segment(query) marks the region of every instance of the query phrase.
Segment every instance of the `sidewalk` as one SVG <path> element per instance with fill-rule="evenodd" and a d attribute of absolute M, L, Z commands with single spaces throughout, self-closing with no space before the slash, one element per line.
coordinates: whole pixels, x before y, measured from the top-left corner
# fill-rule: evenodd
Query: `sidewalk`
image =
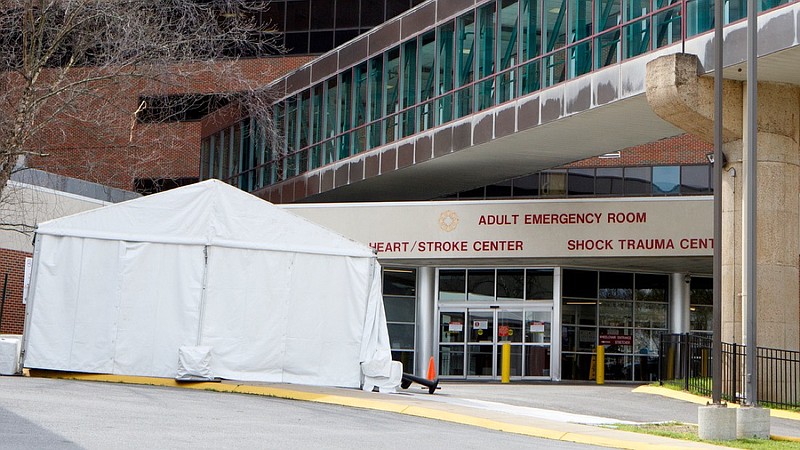
<path fill-rule="evenodd" d="M 48 376 L 62 378 L 177 387 L 224 392 L 243 393 L 384 411 L 480 427 L 494 430 L 563 441 L 626 449 L 707 448 L 722 448 L 717 446 L 616 430 L 598 425 L 617 423 L 628 423 L 678 420 L 667 417 L 676 413 L 685 415 L 694 410 L 694 420 L 681 420 L 695 424 L 697 405 L 690 400 L 670 398 L 665 388 L 623 386 L 569 385 L 558 383 L 538 384 L 442 383 L 440 388 L 433 396 L 413 385 L 407 390 L 401 390 L 396 394 L 369 393 L 354 389 L 267 383 L 225 381 L 219 382 L 179 383 L 170 379 L 32 371 L 31 376 Z M 630 419 L 641 415 L 641 409 L 661 411 L 662 420 Z M 788 421 L 791 429 L 796 428 L 800 439 L 800 414 L 795 413 L 793 418 L 779 420 Z M 583 400 L 565 408 L 564 403 L 574 403 L 575 394 Z M 606 410 L 609 414 L 598 415 L 593 413 Z M 550 407 L 559 401 L 563 407 Z"/>

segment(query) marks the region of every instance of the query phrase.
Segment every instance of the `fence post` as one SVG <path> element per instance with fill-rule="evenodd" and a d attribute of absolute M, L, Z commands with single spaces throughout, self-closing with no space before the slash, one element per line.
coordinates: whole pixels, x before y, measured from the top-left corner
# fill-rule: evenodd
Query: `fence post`
<path fill-rule="evenodd" d="M 732 372 L 731 377 L 732 383 L 731 402 L 738 403 L 737 389 L 738 365 L 738 352 L 737 345 L 734 341 L 733 346 L 733 355 Z"/>
<path fill-rule="evenodd" d="M 682 372 L 683 372 L 684 382 L 684 390 L 689 391 L 690 367 L 691 359 L 690 350 L 689 335 L 687 334 L 682 335 L 683 347 L 684 354 L 683 361 L 684 368 Z"/>

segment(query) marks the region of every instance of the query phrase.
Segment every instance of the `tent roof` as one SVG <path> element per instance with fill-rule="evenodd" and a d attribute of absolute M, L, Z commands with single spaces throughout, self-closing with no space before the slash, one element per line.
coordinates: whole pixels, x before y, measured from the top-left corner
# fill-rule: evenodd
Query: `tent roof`
<path fill-rule="evenodd" d="M 372 249 L 282 209 L 270 203 L 218 180 L 208 180 L 203 182 L 41 223 L 36 230 L 40 234 L 126 241 L 223 246 L 228 247 L 368 257 L 375 257 Z"/>

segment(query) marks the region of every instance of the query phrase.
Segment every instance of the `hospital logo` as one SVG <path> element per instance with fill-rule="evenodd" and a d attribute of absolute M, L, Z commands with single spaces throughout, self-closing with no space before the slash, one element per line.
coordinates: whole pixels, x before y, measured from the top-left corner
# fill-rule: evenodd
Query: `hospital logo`
<path fill-rule="evenodd" d="M 442 212 L 439 218 L 439 225 L 442 230 L 448 232 L 453 231 L 457 227 L 459 220 L 458 215 L 454 212 L 450 210 Z"/>

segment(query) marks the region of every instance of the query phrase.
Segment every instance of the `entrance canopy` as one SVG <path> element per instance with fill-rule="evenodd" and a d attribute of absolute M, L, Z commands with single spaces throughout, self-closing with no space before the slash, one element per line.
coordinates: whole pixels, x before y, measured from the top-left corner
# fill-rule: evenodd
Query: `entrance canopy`
<path fill-rule="evenodd" d="M 210 346 L 212 375 L 230 379 L 358 387 L 361 382 L 361 364 L 383 367 L 389 377 L 390 348 L 381 295 L 380 272 L 373 250 L 219 181 L 209 181 L 43 223 L 38 228 L 26 329 L 25 367 L 55 370 L 165 377 L 175 377 L 180 346 Z"/>

